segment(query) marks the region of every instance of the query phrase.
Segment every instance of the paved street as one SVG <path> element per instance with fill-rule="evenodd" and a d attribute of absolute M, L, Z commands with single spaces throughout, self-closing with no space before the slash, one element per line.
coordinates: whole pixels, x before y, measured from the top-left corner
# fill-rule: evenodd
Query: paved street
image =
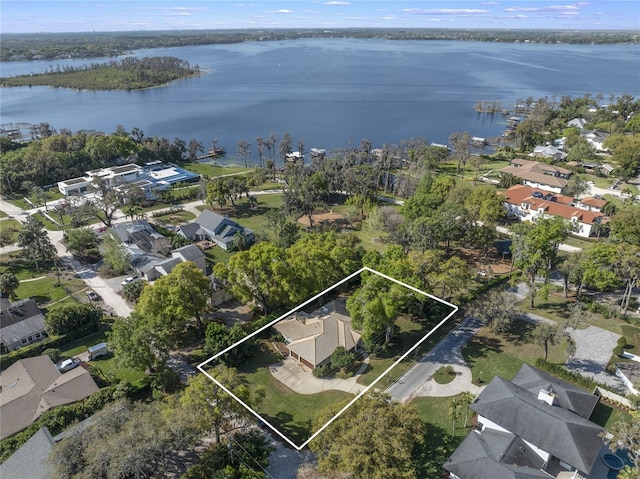
<path fill-rule="evenodd" d="M 441 385 L 439 396 L 452 396 L 467 390 L 478 394 L 470 380 L 470 375 L 465 374 L 464 368 L 468 369 L 461 352 L 464 347 L 482 326 L 481 321 L 471 318 L 466 318 L 448 335 L 442 340 L 426 355 L 419 359 L 416 365 L 390 387 L 387 391 L 394 400 L 404 403 L 413 397 L 425 395 L 429 390 L 433 390 L 435 386 L 428 384 L 435 371 L 443 365 L 452 364 L 459 374 L 462 380 L 455 380 L 447 385 Z"/>

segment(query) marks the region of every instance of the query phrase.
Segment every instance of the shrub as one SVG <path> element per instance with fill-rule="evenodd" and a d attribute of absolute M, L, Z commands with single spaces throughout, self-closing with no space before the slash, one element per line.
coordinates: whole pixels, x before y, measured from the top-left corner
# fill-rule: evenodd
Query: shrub
<path fill-rule="evenodd" d="M 622 356 L 622 355 L 624 351 L 622 346 L 618 345 L 613 349 L 613 353 L 618 356 Z"/>
<path fill-rule="evenodd" d="M 323 378 L 327 377 L 331 374 L 332 370 L 332 368 L 330 364 L 325 364 L 323 365 L 317 366 L 313 371 L 313 375 L 316 377 Z"/>
<path fill-rule="evenodd" d="M 48 348 L 43 351 L 42 354 L 43 355 L 49 356 L 51 360 L 55 363 L 60 360 L 61 356 L 61 352 L 59 349 L 53 348 Z"/>
<path fill-rule="evenodd" d="M 622 336 L 618 339 L 617 344 L 618 346 L 622 348 L 623 348 L 628 345 L 627 344 L 626 338 L 623 336 Z"/>
<path fill-rule="evenodd" d="M 340 369 L 350 367 L 355 361 L 355 353 L 348 351 L 343 347 L 339 345 L 334 351 L 331 356 L 331 365 L 336 368 Z"/>

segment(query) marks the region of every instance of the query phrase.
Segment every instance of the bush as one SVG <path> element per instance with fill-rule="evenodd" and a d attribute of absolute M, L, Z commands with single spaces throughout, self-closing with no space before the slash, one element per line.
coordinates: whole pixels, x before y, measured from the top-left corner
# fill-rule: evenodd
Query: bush
<path fill-rule="evenodd" d="M 613 354 L 617 355 L 618 356 L 622 356 L 622 355 L 624 351 L 622 346 L 618 345 L 613 350 Z"/>
<path fill-rule="evenodd" d="M 624 347 L 627 346 L 627 342 L 625 337 L 623 336 L 622 336 L 618 339 L 617 344 L 618 346 L 622 348 L 626 348 Z"/>
<path fill-rule="evenodd" d="M 343 346 L 338 346 L 334 351 L 331 356 L 331 365 L 336 368 L 340 369 L 344 368 L 348 368 L 354 364 L 356 358 L 354 353 L 346 350 Z"/>
<path fill-rule="evenodd" d="M 42 355 L 44 355 L 49 356 L 51 360 L 55 363 L 60 360 L 61 356 L 61 352 L 59 349 L 53 348 L 49 348 L 42 351 Z"/>
<path fill-rule="evenodd" d="M 316 377 L 323 378 L 327 377 L 331 374 L 333 370 L 330 364 L 326 364 L 318 366 L 313 370 L 313 375 Z"/>

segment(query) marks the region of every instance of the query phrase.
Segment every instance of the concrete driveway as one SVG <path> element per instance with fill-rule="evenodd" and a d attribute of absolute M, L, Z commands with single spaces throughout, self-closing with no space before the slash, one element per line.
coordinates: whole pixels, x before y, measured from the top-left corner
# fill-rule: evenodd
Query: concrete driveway
<path fill-rule="evenodd" d="M 357 383 L 358 373 L 351 378 L 347 379 L 330 378 L 326 379 L 318 378 L 313 375 L 310 369 L 292 358 L 287 358 L 283 361 L 269 366 L 270 371 L 274 378 L 294 391 L 301 394 L 314 394 L 330 390 L 339 390 L 354 394 L 357 394 L 368 387 Z M 369 359 L 365 359 L 366 364 Z"/>
<path fill-rule="evenodd" d="M 470 391 L 477 395 L 482 389 L 471 383 L 471 373 L 462 355 L 462 349 L 482 326 L 481 321 L 471 318 L 466 318 L 448 335 L 435 346 L 428 354 L 424 356 L 403 376 L 387 390 L 393 399 L 403 403 L 414 397 L 425 396 L 437 396 L 442 397 L 453 396 L 465 391 Z M 458 375 L 451 383 L 444 385 L 437 384 L 432 378 L 434 373 L 443 365 L 452 365 Z"/>

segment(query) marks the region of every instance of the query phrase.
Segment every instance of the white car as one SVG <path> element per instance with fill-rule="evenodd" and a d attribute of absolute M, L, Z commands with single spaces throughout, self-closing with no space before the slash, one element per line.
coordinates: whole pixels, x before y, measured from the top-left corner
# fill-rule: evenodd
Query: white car
<path fill-rule="evenodd" d="M 134 275 L 128 277 L 120 283 L 124 286 L 135 281 L 139 279 L 140 278 L 136 275 Z"/>
<path fill-rule="evenodd" d="M 79 358 L 73 358 L 62 361 L 56 365 L 57 369 L 62 373 L 64 373 L 73 369 L 79 365 L 81 361 Z"/>

